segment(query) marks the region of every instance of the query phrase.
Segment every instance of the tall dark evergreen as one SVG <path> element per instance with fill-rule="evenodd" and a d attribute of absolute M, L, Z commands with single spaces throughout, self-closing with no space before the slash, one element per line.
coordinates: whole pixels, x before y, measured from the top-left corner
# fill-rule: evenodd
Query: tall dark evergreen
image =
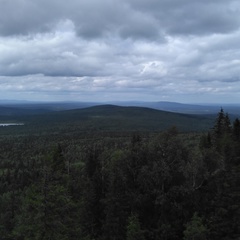
<path fill-rule="evenodd" d="M 233 137 L 235 141 L 240 141 L 240 122 L 238 118 L 237 117 L 233 123 Z"/>
<path fill-rule="evenodd" d="M 43 159 L 43 166 L 41 170 L 41 176 L 37 182 L 28 187 L 24 193 L 22 200 L 22 211 L 17 218 L 17 224 L 14 233 L 16 237 L 26 239 L 65 239 L 69 239 L 68 235 L 71 235 L 72 230 L 71 228 L 74 220 L 71 215 L 73 206 L 74 207 L 68 192 L 68 177 L 66 173 L 66 169 L 61 147 L 59 145 L 50 156 Z"/>
<path fill-rule="evenodd" d="M 100 157 L 102 152 L 101 145 L 94 144 L 89 146 L 93 147 L 88 149 L 87 149 L 85 157 L 84 167 L 83 174 L 84 179 L 82 180 L 83 190 L 82 188 L 83 193 L 82 200 L 84 206 L 83 207 L 81 212 L 82 216 L 80 223 L 82 225 L 83 235 L 84 237 L 88 237 L 91 239 L 97 238 L 97 237 L 102 235 L 102 231 L 103 229 L 102 224 L 104 216 L 103 215 L 104 208 L 103 205 L 103 199 L 105 194 L 104 189 L 103 166 L 104 162 L 102 162 Z"/>
<path fill-rule="evenodd" d="M 139 222 L 138 217 L 132 214 L 131 214 L 129 218 L 128 217 L 127 233 L 126 240 L 144 240 L 145 238 Z"/>
<path fill-rule="evenodd" d="M 203 222 L 202 218 L 198 216 L 199 215 L 195 212 L 191 220 L 186 225 L 186 229 L 184 232 L 184 240 L 205 240 L 207 239 L 207 235 L 208 231 L 206 227 Z"/>
<path fill-rule="evenodd" d="M 232 129 L 231 124 L 231 122 L 228 113 L 225 114 L 224 110 L 221 108 L 220 112 L 219 112 L 217 117 L 215 121 L 215 124 L 213 128 L 213 135 L 216 141 L 217 140 L 220 138 L 224 137 L 224 135 L 229 134 L 230 134 Z"/>

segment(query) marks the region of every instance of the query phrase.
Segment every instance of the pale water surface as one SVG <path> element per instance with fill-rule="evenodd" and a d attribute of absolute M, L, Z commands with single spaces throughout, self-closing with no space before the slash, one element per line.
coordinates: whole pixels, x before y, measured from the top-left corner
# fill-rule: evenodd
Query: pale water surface
<path fill-rule="evenodd" d="M 23 123 L 0 123 L 0 127 L 13 126 L 20 126 L 25 124 Z"/>

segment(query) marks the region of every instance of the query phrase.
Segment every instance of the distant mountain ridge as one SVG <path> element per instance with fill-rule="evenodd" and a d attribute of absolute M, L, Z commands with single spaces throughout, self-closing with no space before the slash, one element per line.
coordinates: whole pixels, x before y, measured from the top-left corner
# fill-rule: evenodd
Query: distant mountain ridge
<path fill-rule="evenodd" d="M 75 109 L 80 109 L 94 106 L 105 105 L 109 104 L 114 105 L 128 107 L 145 107 L 160 110 L 179 113 L 194 114 L 216 114 L 222 108 L 230 114 L 239 115 L 240 117 L 240 104 L 189 104 L 183 103 L 162 101 L 156 102 L 134 101 L 120 101 L 98 102 L 37 102 L 22 102 L 10 101 L 6 102 L 0 101 L 0 115 L 3 115 L 13 113 L 14 115 L 14 111 L 19 114 L 37 114 L 41 111 L 43 112 L 68 110 Z M 1 107 L 6 107 L 2 110 Z M 9 110 L 5 109 L 9 108 Z"/>
<path fill-rule="evenodd" d="M 179 113 L 196 114 L 216 114 L 221 108 L 221 107 L 225 109 L 225 112 L 236 115 L 240 115 L 240 104 L 190 104 L 174 102 L 161 101 L 159 102 L 114 102 L 112 103 L 121 106 L 136 106 L 147 107 L 160 110 L 175 112 Z"/>

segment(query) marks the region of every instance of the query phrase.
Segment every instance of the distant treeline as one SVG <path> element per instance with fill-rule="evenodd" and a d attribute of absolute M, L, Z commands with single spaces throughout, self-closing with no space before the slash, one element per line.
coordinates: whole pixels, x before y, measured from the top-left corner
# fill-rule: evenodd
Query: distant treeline
<path fill-rule="evenodd" d="M 188 133 L 182 134 L 174 127 L 158 134 L 148 133 L 134 133 L 128 134 L 119 132 L 115 135 L 110 133 L 79 136 L 72 132 L 63 136 L 58 135 L 28 136 L 1 136 L 0 141 L 0 239 L 7 240 L 56 240 L 120 240 L 193 239 L 201 240 L 205 239 L 218 240 L 238 239 L 240 234 L 240 123 L 238 119 L 231 122 L 227 114 L 221 109 L 212 128 L 209 132 L 204 134 Z"/>

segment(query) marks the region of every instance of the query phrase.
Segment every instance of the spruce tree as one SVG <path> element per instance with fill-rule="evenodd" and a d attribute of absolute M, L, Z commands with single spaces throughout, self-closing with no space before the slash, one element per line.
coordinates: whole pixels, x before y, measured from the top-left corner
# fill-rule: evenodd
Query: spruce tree
<path fill-rule="evenodd" d="M 186 230 L 184 232 L 184 240 L 203 240 L 207 239 L 207 229 L 204 224 L 202 218 L 198 216 L 199 215 L 195 212 L 190 222 L 188 222 L 186 226 Z"/>
<path fill-rule="evenodd" d="M 36 182 L 30 185 L 25 191 L 22 198 L 21 212 L 17 218 L 17 222 L 14 233 L 16 237 L 28 240 L 37 239 L 47 240 L 48 239 L 54 240 L 61 239 L 65 240 L 70 239 L 69 236 L 73 236 L 71 227 L 74 226 L 73 211 L 74 205 L 69 194 L 68 187 L 68 183 L 65 165 L 64 164 L 64 159 L 62 153 L 62 149 L 58 146 L 50 156 L 44 158 L 44 165 L 41 171 L 40 179 Z M 70 238 L 74 240 L 74 237 Z"/>
<path fill-rule="evenodd" d="M 143 230 L 142 232 L 140 225 L 138 218 L 138 217 L 133 214 L 132 213 L 128 219 L 127 232 L 127 240 L 143 240 L 145 239 L 143 234 Z"/>

